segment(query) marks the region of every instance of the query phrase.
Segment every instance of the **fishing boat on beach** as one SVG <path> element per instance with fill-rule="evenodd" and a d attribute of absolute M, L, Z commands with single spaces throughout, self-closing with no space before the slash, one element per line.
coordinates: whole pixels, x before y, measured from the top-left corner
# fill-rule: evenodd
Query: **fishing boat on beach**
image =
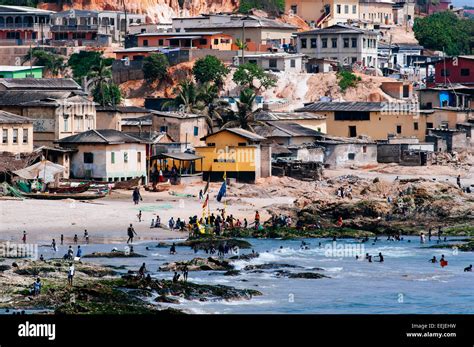
<path fill-rule="evenodd" d="M 132 189 L 140 184 L 142 177 L 138 177 L 125 181 L 121 181 L 115 182 L 113 188 L 111 189 Z"/>
<path fill-rule="evenodd" d="M 22 193 L 23 197 L 32 199 L 49 200 L 60 200 L 64 199 L 85 200 L 92 200 L 101 198 L 105 197 L 108 193 L 100 192 L 102 193 L 91 194 L 87 194 L 79 193 L 80 194 L 71 193 Z"/>
<path fill-rule="evenodd" d="M 86 192 L 90 188 L 91 184 L 91 183 L 87 183 L 78 185 L 79 186 L 66 186 L 52 187 L 48 187 L 49 192 L 55 194 L 78 194 Z"/>

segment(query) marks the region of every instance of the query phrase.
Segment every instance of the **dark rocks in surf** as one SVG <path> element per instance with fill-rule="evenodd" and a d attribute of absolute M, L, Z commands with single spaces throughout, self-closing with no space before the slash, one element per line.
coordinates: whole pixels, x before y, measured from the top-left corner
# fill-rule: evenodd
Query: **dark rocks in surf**
<path fill-rule="evenodd" d="M 132 258 L 141 257 L 145 257 L 147 256 L 143 255 L 133 252 L 115 251 L 111 252 L 94 252 L 90 254 L 84 255 L 83 258 Z"/>
<path fill-rule="evenodd" d="M 258 253 L 254 252 L 256 253 L 252 253 L 246 254 L 233 256 L 228 259 L 232 260 L 249 260 L 260 257 L 259 256 L 259 253 Z"/>
<path fill-rule="evenodd" d="M 245 271 L 260 270 L 270 270 L 284 268 L 301 268 L 301 266 L 294 265 L 288 264 L 270 263 L 266 263 L 268 264 L 249 265 L 245 266 L 244 269 Z"/>
<path fill-rule="evenodd" d="M 233 238 L 198 238 L 194 239 L 189 239 L 185 241 L 175 244 L 178 246 L 187 246 L 192 248 L 195 250 L 208 250 L 212 248 L 217 250 L 220 246 L 224 246 L 226 245 L 232 249 L 232 248 L 236 247 L 240 249 L 249 249 L 252 247 L 250 243 L 244 240 L 237 239 Z"/>
<path fill-rule="evenodd" d="M 191 260 L 187 261 L 182 261 L 169 263 L 165 263 L 163 266 L 159 267 L 159 271 L 183 271 L 186 266 L 189 271 L 206 271 L 233 270 L 233 265 L 229 264 L 229 262 L 225 260 L 221 260 L 214 258 L 210 257 L 208 258 L 195 258 Z"/>
<path fill-rule="evenodd" d="M 224 276 L 236 276 L 240 275 L 240 271 L 238 270 L 230 270 L 226 272 L 225 271 Z"/>

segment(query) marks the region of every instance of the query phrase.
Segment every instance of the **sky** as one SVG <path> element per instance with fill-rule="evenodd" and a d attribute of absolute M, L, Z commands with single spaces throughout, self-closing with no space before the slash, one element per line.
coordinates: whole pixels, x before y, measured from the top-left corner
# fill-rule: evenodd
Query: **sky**
<path fill-rule="evenodd" d="M 454 6 L 461 7 L 465 5 L 470 6 L 474 6 L 474 1 L 472 0 L 452 0 L 452 3 Z"/>

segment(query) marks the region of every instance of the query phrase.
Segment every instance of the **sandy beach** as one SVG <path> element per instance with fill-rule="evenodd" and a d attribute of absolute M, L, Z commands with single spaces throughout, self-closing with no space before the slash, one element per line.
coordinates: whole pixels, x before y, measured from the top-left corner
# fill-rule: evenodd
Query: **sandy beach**
<path fill-rule="evenodd" d="M 170 239 L 175 238 L 187 238 L 187 233 L 173 231 L 166 228 L 150 228 L 151 220 L 159 215 L 163 224 L 167 224 L 170 217 L 185 219 L 194 215 L 202 216 L 202 203 L 198 198 L 199 190 L 204 188 L 202 183 L 185 187 L 174 187 L 168 192 L 148 192 L 141 188 L 142 200 L 137 206 L 133 204 L 131 196 L 132 192 L 125 190 L 114 190 L 111 195 L 101 199 L 88 201 L 66 200 L 36 200 L 32 199 L 14 200 L 0 200 L 0 240 L 4 241 L 17 242 L 21 240 L 23 230 L 27 231 L 28 242 L 50 242 L 52 238 L 58 240 L 63 233 L 66 241 L 72 240 L 75 233 L 81 238 L 86 228 L 90 236 L 90 242 L 97 243 L 118 243 L 126 241 L 126 232 L 128 225 L 132 223 L 138 235 L 137 241 Z M 283 197 L 279 198 L 228 198 L 226 210 L 228 214 L 232 214 L 237 218 L 247 218 L 251 223 L 257 208 L 264 219 L 268 216 L 264 207 L 277 203 L 289 203 L 293 201 L 293 197 Z M 222 209 L 225 204 L 217 202 L 215 197 L 220 186 L 220 183 L 212 183 L 210 189 L 210 207 L 211 213 L 219 213 L 218 209 Z M 142 210 L 142 221 L 138 222 L 138 210 Z M 178 196 L 171 195 L 170 192 L 176 192 Z M 181 196 L 187 193 L 194 196 Z"/>

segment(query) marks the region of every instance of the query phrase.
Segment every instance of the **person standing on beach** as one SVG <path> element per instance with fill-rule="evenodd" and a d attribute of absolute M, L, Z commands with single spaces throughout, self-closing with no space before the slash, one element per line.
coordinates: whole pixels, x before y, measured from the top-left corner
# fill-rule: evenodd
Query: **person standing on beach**
<path fill-rule="evenodd" d="M 142 211 L 140 209 L 139 212 L 137 216 L 138 217 L 138 221 L 141 222 L 142 215 Z"/>
<path fill-rule="evenodd" d="M 55 239 L 52 239 L 52 243 L 51 246 L 54 252 L 58 251 L 57 250 L 56 243 Z"/>
<path fill-rule="evenodd" d="M 127 230 L 128 237 L 127 244 L 129 243 L 133 243 L 133 241 L 134 235 L 138 235 L 137 234 L 134 229 L 132 224 L 131 223 Z"/>
<path fill-rule="evenodd" d="M 82 250 L 79 244 L 77 251 L 76 256 L 76 257 L 81 258 L 82 256 Z"/>
<path fill-rule="evenodd" d="M 73 279 L 75 272 L 74 264 L 72 263 L 68 264 L 70 265 L 68 272 L 68 285 L 73 286 Z"/>
<path fill-rule="evenodd" d="M 84 231 L 84 238 L 86 242 L 87 245 L 89 242 L 89 235 L 87 229 Z"/>
<path fill-rule="evenodd" d="M 26 231 L 23 231 L 23 235 L 22 238 L 23 244 L 26 244 L 26 234 L 27 236 Z"/>
<path fill-rule="evenodd" d="M 74 244 L 77 244 L 78 242 L 78 237 L 76 233 L 74 236 L 73 242 L 74 240 Z"/>
<path fill-rule="evenodd" d="M 65 235 L 61 234 L 60 239 L 60 244 L 63 245 L 64 240 L 64 236 Z"/>
<path fill-rule="evenodd" d="M 138 205 L 140 200 L 143 201 L 138 187 L 136 187 L 133 192 L 132 195 L 133 201 L 135 205 Z"/>
<path fill-rule="evenodd" d="M 462 190 L 461 180 L 461 176 L 459 175 L 458 174 L 457 178 L 456 182 L 457 180 L 457 184 L 460 190 L 461 188 Z"/>
<path fill-rule="evenodd" d="M 183 269 L 183 278 L 184 282 L 187 282 L 188 274 L 188 268 L 186 264 Z"/>
<path fill-rule="evenodd" d="M 146 265 L 147 264 L 143 263 L 138 272 L 138 275 L 140 279 L 143 279 L 145 276 L 146 271 L 147 273 Z"/>

